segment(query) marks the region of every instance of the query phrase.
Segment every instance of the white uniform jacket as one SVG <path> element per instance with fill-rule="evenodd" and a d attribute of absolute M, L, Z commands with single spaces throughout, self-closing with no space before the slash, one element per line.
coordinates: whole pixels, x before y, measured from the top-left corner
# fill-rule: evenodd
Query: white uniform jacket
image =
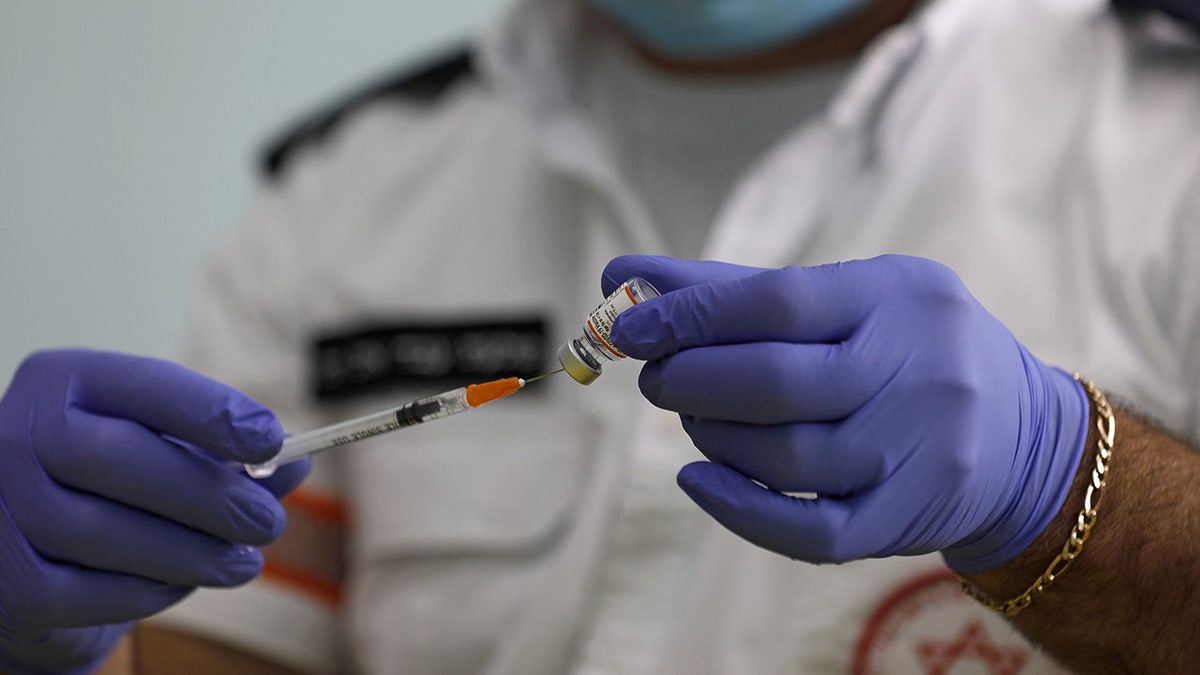
<path fill-rule="evenodd" d="M 652 408 L 637 394 L 637 363 L 615 363 L 589 388 L 558 375 L 485 408 L 323 454 L 286 538 L 309 537 L 317 553 L 281 553 L 263 580 L 234 591 L 199 593 L 160 620 L 210 633 L 315 672 L 426 673 L 747 673 L 946 672 L 955 666 L 1001 672 L 1055 672 L 1001 620 L 964 599 L 937 555 L 813 567 L 755 548 L 711 522 L 673 484 L 678 466 L 699 458 L 672 415 Z M 1183 433 L 1200 433 L 1200 58 L 1194 36 L 1158 15 L 1118 15 L 1102 0 L 942 0 L 882 37 L 856 68 L 825 116 L 797 128 L 739 183 L 713 227 L 704 257 L 762 266 L 818 263 L 897 252 L 933 257 L 957 270 L 975 295 L 1044 361 L 1085 374 Z M 453 379 L 550 368 L 554 347 L 579 332 L 583 317 L 600 299 L 599 272 L 614 254 L 670 252 L 571 93 L 581 66 L 571 50 L 585 38 L 571 2 L 532 0 L 515 6 L 478 50 L 480 74 L 455 82 L 432 101 L 381 100 L 356 108 L 264 187 L 246 223 L 216 252 L 201 281 L 186 358 L 195 368 L 238 386 L 273 407 L 293 433 L 449 387 Z"/>

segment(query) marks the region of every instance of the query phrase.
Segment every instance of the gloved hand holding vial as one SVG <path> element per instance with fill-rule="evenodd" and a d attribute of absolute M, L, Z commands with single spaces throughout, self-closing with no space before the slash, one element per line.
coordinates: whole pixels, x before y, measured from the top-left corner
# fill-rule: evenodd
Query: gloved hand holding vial
<path fill-rule="evenodd" d="M 1080 465 L 1089 417 L 1089 396 L 1071 375 L 1043 364 L 971 296 L 954 272 L 930 260 L 894 255 L 822 266 L 761 269 L 714 262 L 688 262 L 648 256 L 626 256 L 612 261 L 603 274 L 607 287 L 637 274 L 651 280 L 665 295 L 625 311 L 613 324 L 611 340 L 624 354 L 647 361 L 639 380 L 642 393 L 655 405 L 678 413 L 695 446 L 711 461 L 684 466 L 678 484 L 710 515 L 743 538 L 786 556 L 818 563 L 941 551 L 954 569 L 969 574 L 999 566 L 1026 548 L 1056 514 Z M 816 493 L 815 500 L 794 493 Z"/>

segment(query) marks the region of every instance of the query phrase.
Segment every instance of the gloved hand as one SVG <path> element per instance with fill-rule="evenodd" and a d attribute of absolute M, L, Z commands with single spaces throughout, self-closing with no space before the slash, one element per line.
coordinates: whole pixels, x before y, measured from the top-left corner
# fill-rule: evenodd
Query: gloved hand
<path fill-rule="evenodd" d="M 621 313 L 612 330 L 613 343 L 630 356 L 648 360 L 640 375 L 640 390 L 654 405 L 680 413 L 685 430 L 708 460 L 683 467 L 677 480 L 688 495 L 719 522 L 754 544 L 800 560 L 826 562 L 940 551 L 953 568 L 969 574 L 999 566 L 1025 549 L 1059 511 L 1080 461 L 1090 412 L 1086 393 L 1070 375 L 1042 364 L 969 294 L 957 276 L 944 266 L 925 259 L 895 256 L 816 267 L 770 270 L 629 255 L 612 261 L 603 273 L 605 293 L 630 276 L 641 275 L 665 294 Z M 784 493 L 817 493 L 815 500 Z"/>
<path fill-rule="evenodd" d="M 168 362 L 117 354 L 82 351 L 52 351 L 33 354 L 21 365 L 0 404 L 0 671 L 8 673 L 85 671 L 99 664 L 135 620 L 155 613 L 178 601 L 197 586 L 229 587 L 248 581 L 259 573 L 263 561 L 257 547 L 281 534 L 285 520 L 277 498 L 300 484 L 310 464 L 298 462 L 282 468 L 268 481 L 255 482 L 228 463 L 263 462 L 277 452 L 284 436 L 275 415 L 241 393 Z"/>

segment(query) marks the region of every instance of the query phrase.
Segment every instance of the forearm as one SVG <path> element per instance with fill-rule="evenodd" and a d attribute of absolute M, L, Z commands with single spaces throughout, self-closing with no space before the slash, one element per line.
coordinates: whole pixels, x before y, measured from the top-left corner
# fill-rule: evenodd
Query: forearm
<path fill-rule="evenodd" d="M 1026 608 L 1011 619 L 1015 626 L 1033 641 L 1076 672 L 1186 672 L 1200 659 L 1200 645 L 1194 639 L 1200 632 L 1200 538 L 1200 453 L 1128 412 L 1117 410 L 1115 442 L 1096 523 L 1077 559 Z M 1057 518 L 1028 549 L 1006 566 L 967 578 L 969 583 L 993 599 L 1019 597 L 1061 552 L 1079 516 L 1094 466 L 1098 434 L 1093 422 L 1083 462 Z"/>

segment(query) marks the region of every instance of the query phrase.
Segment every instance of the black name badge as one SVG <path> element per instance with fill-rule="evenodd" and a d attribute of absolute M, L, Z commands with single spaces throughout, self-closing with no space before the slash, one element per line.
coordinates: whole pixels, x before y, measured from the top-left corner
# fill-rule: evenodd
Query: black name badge
<path fill-rule="evenodd" d="M 318 399 L 338 399 L 404 386 L 443 387 L 451 388 L 471 383 L 512 376 L 529 378 L 542 373 L 549 362 L 552 349 L 548 335 L 548 322 L 541 318 L 522 318 L 514 320 L 468 320 L 369 326 L 344 333 L 321 336 L 313 342 L 313 390 Z"/>

